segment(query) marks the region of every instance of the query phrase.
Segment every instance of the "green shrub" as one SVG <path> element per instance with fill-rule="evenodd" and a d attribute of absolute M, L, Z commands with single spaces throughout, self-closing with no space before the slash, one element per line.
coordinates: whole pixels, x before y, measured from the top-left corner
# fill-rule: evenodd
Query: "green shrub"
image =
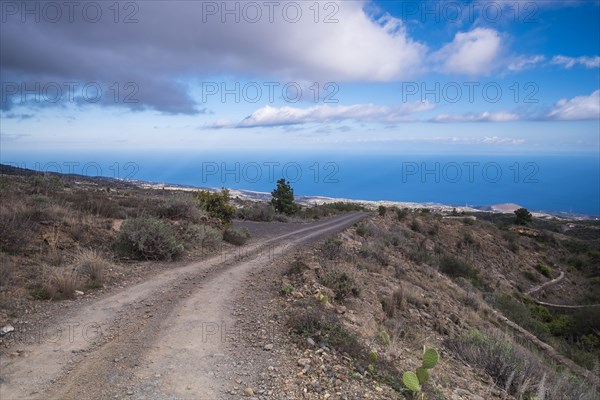
<path fill-rule="evenodd" d="M 396 216 L 398 221 L 403 221 L 408 215 L 409 211 L 406 209 L 400 209 L 396 210 Z"/>
<path fill-rule="evenodd" d="M 160 218 L 165 218 L 173 220 L 186 220 L 199 221 L 200 219 L 201 213 L 197 205 L 191 197 L 185 197 L 180 196 L 169 198 L 165 201 L 158 204 L 155 211 L 156 216 Z"/>
<path fill-rule="evenodd" d="M 205 190 L 201 190 L 195 193 L 194 196 L 202 209 L 206 211 L 211 217 L 219 219 L 226 225 L 230 225 L 233 218 L 236 212 L 235 206 L 229 204 L 229 191 L 223 188 L 220 192 L 212 192 Z"/>
<path fill-rule="evenodd" d="M 343 253 L 341 246 L 343 242 L 337 239 L 330 238 L 323 243 L 320 248 L 320 252 L 325 259 L 332 260 L 339 260 Z"/>
<path fill-rule="evenodd" d="M 361 224 L 356 227 L 356 231 L 357 235 L 358 235 L 364 238 L 367 237 L 368 233 L 364 225 Z"/>
<path fill-rule="evenodd" d="M 523 272 L 523 275 L 529 280 L 536 283 L 540 281 L 539 277 L 532 272 L 532 271 L 527 270 Z"/>
<path fill-rule="evenodd" d="M 410 224 L 410 229 L 415 232 L 421 232 L 421 224 L 415 219 L 413 219 Z"/>
<path fill-rule="evenodd" d="M 291 294 L 294 289 L 294 287 L 290 284 L 289 283 L 281 286 L 280 293 L 283 295 L 287 295 Z"/>
<path fill-rule="evenodd" d="M 473 284 L 479 283 L 479 271 L 474 267 L 468 263 L 448 255 L 441 257 L 440 264 L 440 270 L 444 273 L 454 278 L 463 277 L 469 279 Z"/>
<path fill-rule="evenodd" d="M 347 272 L 338 268 L 330 268 L 319 274 L 319 280 L 321 284 L 329 288 L 334 292 L 336 299 L 343 300 L 350 296 L 358 297 L 360 294 L 360 289 L 351 275 Z"/>
<path fill-rule="evenodd" d="M 532 214 L 526 209 L 524 208 L 520 208 L 514 211 L 515 217 L 515 224 L 520 225 L 526 225 L 532 221 Z"/>
<path fill-rule="evenodd" d="M 516 299 L 507 294 L 499 295 L 490 295 L 492 294 L 486 296 L 486 300 L 493 306 L 499 309 L 506 317 L 529 331 L 542 340 L 546 340 L 550 337 L 548 328 L 545 323 L 534 317 L 529 307 Z"/>
<path fill-rule="evenodd" d="M 233 244 L 237 246 L 242 246 L 247 242 L 250 237 L 249 231 L 245 228 L 241 229 L 227 229 L 223 234 L 223 240 L 229 243 Z"/>
<path fill-rule="evenodd" d="M 561 315 L 551 320 L 548 324 L 548 328 L 551 334 L 558 337 L 563 337 L 565 338 L 572 334 L 574 329 L 574 325 L 572 320 L 569 316 L 565 315 Z"/>
<path fill-rule="evenodd" d="M 382 205 L 381 204 L 378 208 L 378 212 L 379 216 L 385 216 L 386 212 L 386 207 Z"/>
<path fill-rule="evenodd" d="M 553 317 L 549 310 L 544 306 L 535 304 L 531 304 L 529 307 L 531 313 L 533 317 L 543 322 L 547 323 L 552 321 Z"/>
<path fill-rule="evenodd" d="M 542 263 L 540 263 L 535 266 L 536 270 L 546 277 L 549 278 L 553 277 L 552 276 L 551 271 L 549 266 Z"/>
<path fill-rule="evenodd" d="M 389 264 L 389 258 L 385 250 L 384 246 L 379 242 L 374 243 L 363 243 L 360 252 L 359 250 L 359 255 L 364 258 L 368 260 L 372 260 L 380 265 L 384 266 Z"/>
<path fill-rule="evenodd" d="M 242 220 L 246 220 L 264 222 L 272 222 L 275 214 L 275 209 L 270 205 L 253 205 L 253 206 L 238 208 L 237 213 L 237 218 Z"/>
<path fill-rule="evenodd" d="M 200 224 L 193 224 L 195 225 L 190 225 L 187 229 L 186 235 L 187 239 L 193 244 L 200 244 L 203 248 L 216 246 L 220 242 L 223 237 L 223 233 L 219 230 L 208 225 Z"/>
<path fill-rule="evenodd" d="M 411 246 L 408 250 L 408 258 L 418 264 L 430 264 L 432 260 L 432 255 L 427 249 L 425 239 L 418 244 L 411 244 Z"/>
<path fill-rule="evenodd" d="M 116 251 L 119 256 L 138 259 L 153 260 L 169 260 L 176 258 L 182 254 L 184 249 L 183 245 L 176 237 L 170 225 L 158 219 L 146 217 L 139 217 L 125 220 L 122 225 L 116 243 Z"/>
<path fill-rule="evenodd" d="M 300 310 L 291 313 L 288 322 L 293 332 L 297 334 L 312 338 L 318 343 L 322 342 L 338 351 L 349 354 L 351 356 L 360 359 L 366 357 L 365 351 L 362 345 L 354 334 L 345 329 L 338 319 L 336 315 L 323 309 L 320 305 L 305 304 Z"/>

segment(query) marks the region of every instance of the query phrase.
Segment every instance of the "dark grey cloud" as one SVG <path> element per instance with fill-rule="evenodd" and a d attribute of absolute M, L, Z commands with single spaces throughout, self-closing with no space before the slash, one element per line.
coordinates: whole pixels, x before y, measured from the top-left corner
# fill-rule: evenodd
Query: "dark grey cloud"
<path fill-rule="evenodd" d="M 390 18 L 374 21 L 362 11 L 362 1 L 340 3 L 336 15 L 337 23 L 315 23 L 309 2 L 302 2 L 301 19 L 293 23 L 283 15 L 283 2 L 274 10 L 272 21 L 267 8 L 261 7 L 262 17 L 253 24 L 242 10 L 245 2 L 159 1 L 119 2 L 121 9 L 115 24 L 114 2 L 78 2 L 70 22 L 68 9 L 62 6 L 62 17 L 55 23 L 49 22 L 55 15 L 44 15 L 45 2 L 12 2 L 20 8 L 40 9 L 40 23 L 35 21 L 35 15 L 24 15 L 26 22 L 22 23 L 20 10 L 3 10 L 0 39 L 2 81 L 34 83 L 63 82 L 97 83 L 107 88 L 116 83 L 122 87 L 130 81 L 137 85 L 136 102 L 121 104 L 132 109 L 152 108 L 169 113 L 195 114 L 200 111 L 184 82 L 224 75 L 278 79 L 319 81 L 323 80 L 384 81 L 406 76 L 416 70 L 426 48 L 408 38 L 399 21 Z M 225 15 L 226 23 L 222 22 L 221 10 L 208 16 L 207 4 L 240 8 L 240 20 L 236 23 L 234 15 Z M 95 16 L 96 5 L 83 12 L 89 4 L 99 5 L 102 15 L 96 23 L 89 22 L 90 15 Z M 106 105 L 115 102 L 110 96 L 103 96 L 100 102 Z M 3 96 L 2 109 L 8 109 L 13 104 Z M 130 13 L 134 23 L 123 22 Z"/>

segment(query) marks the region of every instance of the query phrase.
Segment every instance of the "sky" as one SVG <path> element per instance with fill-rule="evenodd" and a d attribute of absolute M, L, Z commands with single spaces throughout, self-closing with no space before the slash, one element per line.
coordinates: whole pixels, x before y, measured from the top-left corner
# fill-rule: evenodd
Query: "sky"
<path fill-rule="evenodd" d="M 358 1 L 153 1 L 1 2 L 0 47 L 1 98 L 0 103 L 0 155 L 16 151 L 162 150 L 219 151 L 231 149 L 254 151 L 294 149 L 300 151 L 341 151 L 371 153 L 415 152 L 469 154 L 572 154 L 600 153 L 600 2 L 596 0 Z"/>

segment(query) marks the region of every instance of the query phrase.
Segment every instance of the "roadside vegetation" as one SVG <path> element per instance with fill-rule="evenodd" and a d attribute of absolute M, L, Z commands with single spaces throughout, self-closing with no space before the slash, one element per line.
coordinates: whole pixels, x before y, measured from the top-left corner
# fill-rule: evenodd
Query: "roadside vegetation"
<path fill-rule="evenodd" d="M 406 209 L 380 206 L 353 227 L 302 252 L 286 263 L 277 290 L 289 334 L 301 352 L 331 353 L 337 366 L 323 372 L 336 382 L 345 379 L 367 380 L 389 388 L 408 400 L 422 395 L 432 399 L 481 396 L 486 399 L 597 399 L 600 365 L 600 307 L 560 309 L 539 305 L 535 301 L 571 305 L 600 304 L 600 222 L 536 219 L 526 210 L 511 215 L 486 213 L 441 215 L 428 209 Z M 280 180 L 269 203 L 232 198 L 227 190 L 188 192 L 141 188 L 125 182 L 43 174 L 30 174 L 3 167 L 0 179 L 0 319 L 18 316 L 30 301 L 74 299 L 84 293 L 118 285 L 132 274 L 145 272 L 145 268 L 167 268 L 175 261 L 197 259 L 226 246 L 243 246 L 250 238 L 247 230 L 234 227 L 234 219 L 267 222 L 314 221 L 346 212 L 366 210 L 360 205 L 339 202 L 308 207 L 297 204 L 289 183 Z M 503 315 L 576 364 L 580 370 L 560 362 L 536 341 L 503 322 Z M 533 288 L 563 274 L 566 278 L 536 294 L 526 295 Z M 440 353 L 434 368 L 425 368 L 427 348 Z M 322 372 L 306 370 L 307 377 Z M 350 370 L 339 370 L 341 363 Z"/>
<path fill-rule="evenodd" d="M 80 294 L 117 284 L 132 273 L 139 273 L 130 265 L 141 262 L 165 263 L 207 256 L 225 246 L 243 246 L 249 241 L 250 235 L 246 229 L 235 229 L 232 224 L 234 219 L 258 221 L 310 221 L 361 208 L 343 203 L 338 203 L 312 207 L 301 207 L 295 203 L 291 186 L 285 181 L 279 181 L 271 203 L 258 203 L 232 198 L 226 189 L 215 191 L 201 190 L 194 192 L 140 187 L 128 182 L 109 179 L 35 172 L 2 165 L 0 171 L 0 292 L 0 316 L 17 315 L 24 304 L 20 299 L 53 300 L 71 299 Z M 143 264 L 153 269 L 153 264 Z"/>
<path fill-rule="evenodd" d="M 387 385 L 406 399 L 414 398 L 417 388 L 426 398 L 445 399 L 459 394 L 487 398 L 545 399 L 597 399 L 600 367 L 600 306 L 563 311 L 539 305 L 525 291 L 558 276 L 561 270 L 568 276 L 558 286 L 550 286 L 539 295 L 540 300 L 560 304 L 593 304 L 598 298 L 600 265 L 595 246 L 600 238 L 600 225 L 593 221 L 529 220 L 517 225 L 516 216 L 486 214 L 449 219 L 430 211 L 379 207 L 372 216 L 336 237 L 325 240 L 289 264 L 281 281 L 287 289 L 281 291 L 292 337 L 296 337 L 301 351 L 310 351 L 310 342 L 323 343 L 342 356 L 352 359 L 350 374 L 360 374 L 362 378 Z M 423 346 L 441 349 L 441 365 L 430 371 L 423 386 L 411 374 L 406 382 L 402 377 L 418 365 Z M 539 344 L 503 323 L 498 315 L 503 315 L 552 347 L 559 356 L 572 360 L 579 368 L 560 363 L 554 354 L 540 349 Z M 484 385 L 480 374 L 485 374 L 491 381 Z M 472 377 L 471 384 L 457 377 Z M 468 392 L 456 391 L 460 387 Z"/>

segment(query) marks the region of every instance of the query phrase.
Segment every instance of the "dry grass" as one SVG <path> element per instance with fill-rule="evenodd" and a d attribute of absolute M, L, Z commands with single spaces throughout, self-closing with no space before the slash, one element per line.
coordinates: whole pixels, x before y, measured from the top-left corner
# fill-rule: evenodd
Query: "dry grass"
<path fill-rule="evenodd" d="M 0 246 L 3 251 L 14 253 L 21 253 L 25 252 L 34 239 L 38 232 L 37 226 L 26 213 L 24 213 L 22 207 L 9 208 L 4 205 L 0 210 L 0 230 L 2 233 L 0 241 Z"/>
<path fill-rule="evenodd" d="M 74 261 L 76 270 L 87 279 L 86 283 L 89 288 L 99 288 L 103 287 L 105 280 L 105 271 L 111 264 L 104 258 L 101 255 L 98 251 L 90 249 L 82 249 L 75 255 L 75 259 Z"/>
<path fill-rule="evenodd" d="M 53 273 L 50 280 L 50 284 L 55 288 L 56 292 L 55 298 L 60 299 L 70 299 L 75 297 L 75 290 L 79 290 L 83 287 L 83 283 L 79 274 L 74 269 L 58 268 Z"/>
<path fill-rule="evenodd" d="M 456 338 L 446 340 L 446 346 L 460 359 L 471 366 L 481 369 L 493 378 L 497 386 L 501 388 L 518 399 L 529 399 L 536 395 L 546 400 L 563 399 L 573 399 L 588 400 L 597 399 L 598 393 L 597 389 L 588 386 L 571 376 L 566 376 L 557 372 L 541 358 L 530 350 L 518 344 L 509 336 L 495 331 L 483 333 L 477 330 L 471 330 Z"/>
<path fill-rule="evenodd" d="M 10 257 L 4 254 L 0 254 L 0 287 L 8 285 L 16 269 L 14 263 Z"/>
<path fill-rule="evenodd" d="M 392 302 L 397 309 L 402 310 L 403 310 L 406 304 L 406 297 L 403 285 L 400 283 L 399 287 L 395 289 L 392 295 Z"/>

